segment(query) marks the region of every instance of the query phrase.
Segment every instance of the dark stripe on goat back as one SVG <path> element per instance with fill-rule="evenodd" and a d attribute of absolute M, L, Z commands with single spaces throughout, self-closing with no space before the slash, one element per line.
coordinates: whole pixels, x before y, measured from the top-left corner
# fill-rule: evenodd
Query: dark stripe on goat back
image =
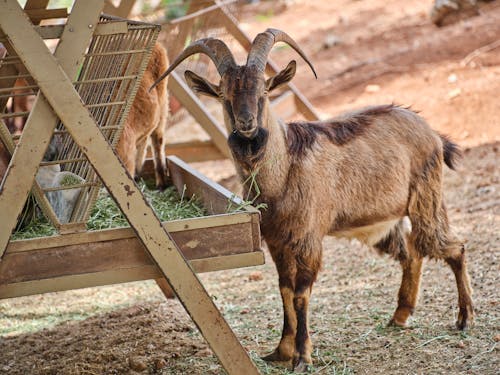
<path fill-rule="evenodd" d="M 370 107 L 341 118 L 318 122 L 292 122 L 288 124 L 287 137 L 289 153 L 294 156 L 300 157 L 304 156 L 309 149 L 311 149 L 317 140 L 318 136 L 323 136 L 327 137 L 329 141 L 336 145 L 340 146 L 344 145 L 363 133 L 367 127 L 371 124 L 375 116 L 386 114 L 392 111 L 397 106 L 390 104 Z"/>

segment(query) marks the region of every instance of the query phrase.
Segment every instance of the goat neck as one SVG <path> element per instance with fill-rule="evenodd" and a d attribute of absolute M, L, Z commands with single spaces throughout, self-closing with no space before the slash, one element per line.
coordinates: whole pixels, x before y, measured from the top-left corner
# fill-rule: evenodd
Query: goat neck
<path fill-rule="evenodd" d="M 266 97 L 262 110 L 262 124 L 259 124 L 255 137 L 252 139 L 240 136 L 237 132 L 233 132 L 230 136 L 228 142 L 236 162 L 237 169 L 241 179 L 244 184 L 245 195 L 253 199 L 260 194 L 262 194 L 258 200 L 264 202 L 270 199 L 279 198 L 282 194 L 285 188 L 287 182 L 290 166 L 290 159 L 286 144 L 286 132 L 285 124 L 275 118 L 275 117 L 269 109 L 269 101 Z M 231 123 L 225 110 L 225 122 L 227 127 L 231 127 Z"/>

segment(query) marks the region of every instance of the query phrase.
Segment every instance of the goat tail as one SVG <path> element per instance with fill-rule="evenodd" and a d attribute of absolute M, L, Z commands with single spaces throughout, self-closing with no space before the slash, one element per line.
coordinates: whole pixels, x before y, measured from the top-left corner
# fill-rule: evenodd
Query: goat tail
<path fill-rule="evenodd" d="M 455 170 L 457 161 L 462 157 L 462 152 L 458 145 L 453 142 L 445 135 L 439 134 L 443 144 L 443 153 L 444 161 L 450 169 Z"/>

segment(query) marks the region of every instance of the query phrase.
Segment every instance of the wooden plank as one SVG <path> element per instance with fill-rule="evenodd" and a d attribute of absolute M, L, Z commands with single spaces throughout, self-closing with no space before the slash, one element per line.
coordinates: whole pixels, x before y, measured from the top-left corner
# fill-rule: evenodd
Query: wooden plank
<path fill-rule="evenodd" d="M 175 156 L 168 157 L 169 163 L 169 168 L 172 172 L 173 181 L 178 190 L 182 191 L 184 185 L 186 188 L 186 193 L 190 196 L 194 195 L 200 197 L 203 201 L 209 213 L 227 212 L 229 206 L 234 207 L 242 205 L 245 206 L 244 210 L 255 213 L 259 213 L 259 211 L 249 205 L 245 205 L 242 199 L 223 187 L 207 178 Z"/>
<path fill-rule="evenodd" d="M 210 160 L 221 160 L 226 158 L 214 144 L 211 140 L 201 141 L 197 140 L 193 141 L 165 144 L 165 151 L 167 156 L 176 156 L 188 163 L 205 161 Z M 150 151 L 149 149 L 141 174 L 144 177 L 154 177 L 154 162 Z"/>
<path fill-rule="evenodd" d="M 178 143 L 172 143 L 166 144 L 165 148 L 167 156 L 174 155 L 187 162 L 194 162 L 212 160 L 220 160 L 226 158 L 210 139 L 206 141 L 193 141 Z"/>
<path fill-rule="evenodd" d="M 107 285 L 153 279 L 158 279 L 162 275 L 156 266 L 148 265 L 126 269 L 122 269 L 91 273 L 64 276 L 56 278 L 6 284 L 0 285 L 0 299 L 10 298 L 52 292 Z M 196 260 L 189 261 L 194 270 L 199 273 L 217 271 L 229 269 L 255 266 L 264 264 L 265 260 L 263 252 L 259 251 L 238 254 L 206 259 Z"/>
<path fill-rule="evenodd" d="M 190 18 L 182 24 L 179 28 L 178 33 L 167 50 L 169 61 L 173 61 L 181 52 L 185 48 L 185 43 L 191 35 L 193 28 L 195 20 L 194 18 Z M 207 4 L 201 1 L 190 1 L 187 10 L 187 14 L 191 14 L 195 13 L 199 10 L 204 8 Z M 167 26 L 171 28 L 175 28 L 175 25 L 167 24 Z"/>
<path fill-rule="evenodd" d="M 180 76 L 176 72 L 172 72 L 168 80 L 168 89 L 191 114 L 210 136 L 214 143 L 220 151 L 226 158 L 230 158 L 231 153 L 227 144 L 227 134 L 224 126 L 217 121 L 206 108 L 203 103 L 191 90 Z"/>
<path fill-rule="evenodd" d="M 136 238 L 135 231 L 131 228 L 119 228 L 96 231 L 92 231 L 76 233 L 71 233 L 40 238 L 10 241 L 7 247 L 6 253 L 29 251 L 41 248 L 49 248 L 82 244 L 121 239 Z M 215 229 L 219 227 L 247 223 L 252 222 L 252 216 L 256 213 L 246 212 L 242 212 L 234 214 L 225 214 L 196 218 L 176 220 L 162 223 L 165 229 L 172 233 L 188 230 L 198 230 L 207 228 L 211 228 Z"/>
<path fill-rule="evenodd" d="M 51 107 L 43 95 L 39 93 L 24 129 L 22 137 L 14 153 L 8 169 L 5 175 L 0 196 L 0 211 L 3 215 L 2 224 L 0 228 L 0 259 L 1 259 L 11 234 L 14 229 L 34 180 L 39 163 L 42 159 L 58 120 Z M 95 25 L 99 19 L 102 2 L 94 0 L 84 3 L 80 1 L 75 4 L 60 42 L 55 53 L 62 68 L 67 70 L 68 75 L 72 77 L 76 75 L 93 31 L 88 25 Z M 30 24 L 20 8 L 17 2 L 10 0 L 5 3 L 0 14 L 0 25 L 4 33 L 8 34 L 18 55 L 25 60 L 27 52 L 32 61 L 36 65 L 42 63 L 36 54 L 29 55 L 39 40 L 43 43 Z M 13 29 L 18 35 L 22 24 L 28 32 L 13 39 L 8 30 Z M 43 74 L 38 81 L 51 81 L 53 77 Z M 78 33 L 70 31 L 79 29 Z"/>
<path fill-rule="evenodd" d="M 162 278 L 161 272 L 159 272 L 159 277 L 155 279 L 155 281 L 158 286 L 161 290 L 165 297 L 169 299 L 173 299 L 176 297 L 175 293 L 170 285 L 166 280 L 167 279 Z"/>
<path fill-rule="evenodd" d="M 64 234 L 78 232 L 86 232 L 87 230 L 86 223 L 82 222 L 76 222 L 72 223 L 68 223 L 62 224 L 58 227 L 58 230 L 60 234 Z"/>
<path fill-rule="evenodd" d="M 75 274 L 97 272 L 124 268 L 128 268 L 154 264 L 141 242 L 135 237 L 130 238 L 45 248 L 42 247 L 28 251 L 6 253 L 0 265 L 0 284 L 3 284 L 64 276 Z M 213 228 L 209 227 L 201 229 L 180 231 L 170 234 L 186 259 L 203 259 L 226 255 L 250 252 L 260 249 L 254 247 L 252 222 L 236 224 Z"/>
<path fill-rule="evenodd" d="M 218 271 L 252 266 L 263 265 L 265 262 L 264 252 L 260 251 L 256 251 L 254 252 L 245 253 L 202 259 L 195 259 L 190 262 L 196 272 L 200 273 Z"/>
<path fill-rule="evenodd" d="M 216 4 L 204 7 L 202 9 L 192 12 L 191 11 L 186 15 L 175 19 L 170 21 L 170 24 L 174 25 L 180 23 L 185 22 L 192 19 L 197 18 L 201 16 L 206 16 L 206 14 L 215 10 L 220 7 L 225 6 L 227 6 L 234 3 L 238 1 L 239 0 L 225 0 Z M 200 4 L 203 5 L 203 3 Z"/>
<path fill-rule="evenodd" d="M 35 23 L 39 23 L 39 21 L 47 19 L 67 18 L 68 16 L 67 8 L 57 8 L 53 9 L 26 9 L 25 14 Z"/>
<path fill-rule="evenodd" d="M 125 34 L 128 32 L 128 28 L 127 21 L 112 21 L 114 22 L 102 23 L 97 24 L 95 30 L 94 35 L 108 35 Z M 42 26 L 35 26 L 35 29 L 40 36 L 44 39 L 59 39 L 63 32 L 65 25 L 46 25 Z"/>
<path fill-rule="evenodd" d="M 95 273 L 72 275 L 51 279 L 42 279 L 40 280 L 0 285 L 0 299 L 19 297 L 51 292 L 70 290 L 82 288 L 99 286 L 153 279 L 158 277 L 159 273 L 157 267 L 153 266 L 145 266 L 140 268 L 115 270 Z"/>
<path fill-rule="evenodd" d="M 75 141 L 80 147 L 102 180 L 164 276 L 173 288 L 180 300 L 207 341 L 225 369 L 230 374 L 258 374 L 258 371 L 187 262 L 150 207 L 95 123 L 89 112 L 84 107 L 79 96 L 68 77 L 38 35 L 23 16 L 22 11 L 15 0 L 4 0 L 6 5 L 0 15 L 0 25 L 14 45 L 20 48 L 18 52 L 32 75 L 37 81 L 41 90 L 60 118 Z M 34 161 L 39 163 L 42 155 Z"/>
<path fill-rule="evenodd" d="M 24 8 L 25 10 L 38 9 L 45 9 L 47 6 L 49 2 L 49 0 L 27 0 L 26 4 Z"/>

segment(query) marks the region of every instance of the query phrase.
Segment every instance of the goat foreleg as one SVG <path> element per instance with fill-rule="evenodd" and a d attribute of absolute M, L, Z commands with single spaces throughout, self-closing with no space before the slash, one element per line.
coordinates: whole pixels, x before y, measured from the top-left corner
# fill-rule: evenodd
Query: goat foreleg
<path fill-rule="evenodd" d="M 308 366 L 312 364 L 312 342 L 310 338 L 308 324 L 308 306 L 313 284 L 315 281 L 321 265 L 321 239 L 312 240 L 308 239 L 296 247 L 296 255 L 297 269 L 293 302 L 297 321 L 297 331 L 295 339 L 295 350 L 293 364 L 294 372 L 308 372 Z"/>
<path fill-rule="evenodd" d="M 295 257 L 290 249 L 286 250 L 269 245 L 269 249 L 275 263 L 279 277 L 279 285 L 283 308 L 283 323 L 282 336 L 280 342 L 275 350 L 270 354 L 262 358 L 266 361 L 289 361 L 293 359 L 295 351 L 295 339 L 297 328 L 297 319 L 294 306 L 294 295 L 296 272 L 296 264 Z"/>
<path fill-rule="evenodd" d="M 262 359 L 269 361 L 288 361 L 293 359 L 293 365 L 296 372 L 306 371 L 311 362 L 312 344 L 309 334 L 308 325 L 308 309 L 311 290 L 321 264 L 321 240 L 312 241 L 308 239 L 296 242 L 293 247 L 286 247 L 278 251 L 270 245 L 270 250 L 278 270 L 280 290 L 282 299 L 284 316 L 282 336 L 279 344 L 275 351 Z"/>

